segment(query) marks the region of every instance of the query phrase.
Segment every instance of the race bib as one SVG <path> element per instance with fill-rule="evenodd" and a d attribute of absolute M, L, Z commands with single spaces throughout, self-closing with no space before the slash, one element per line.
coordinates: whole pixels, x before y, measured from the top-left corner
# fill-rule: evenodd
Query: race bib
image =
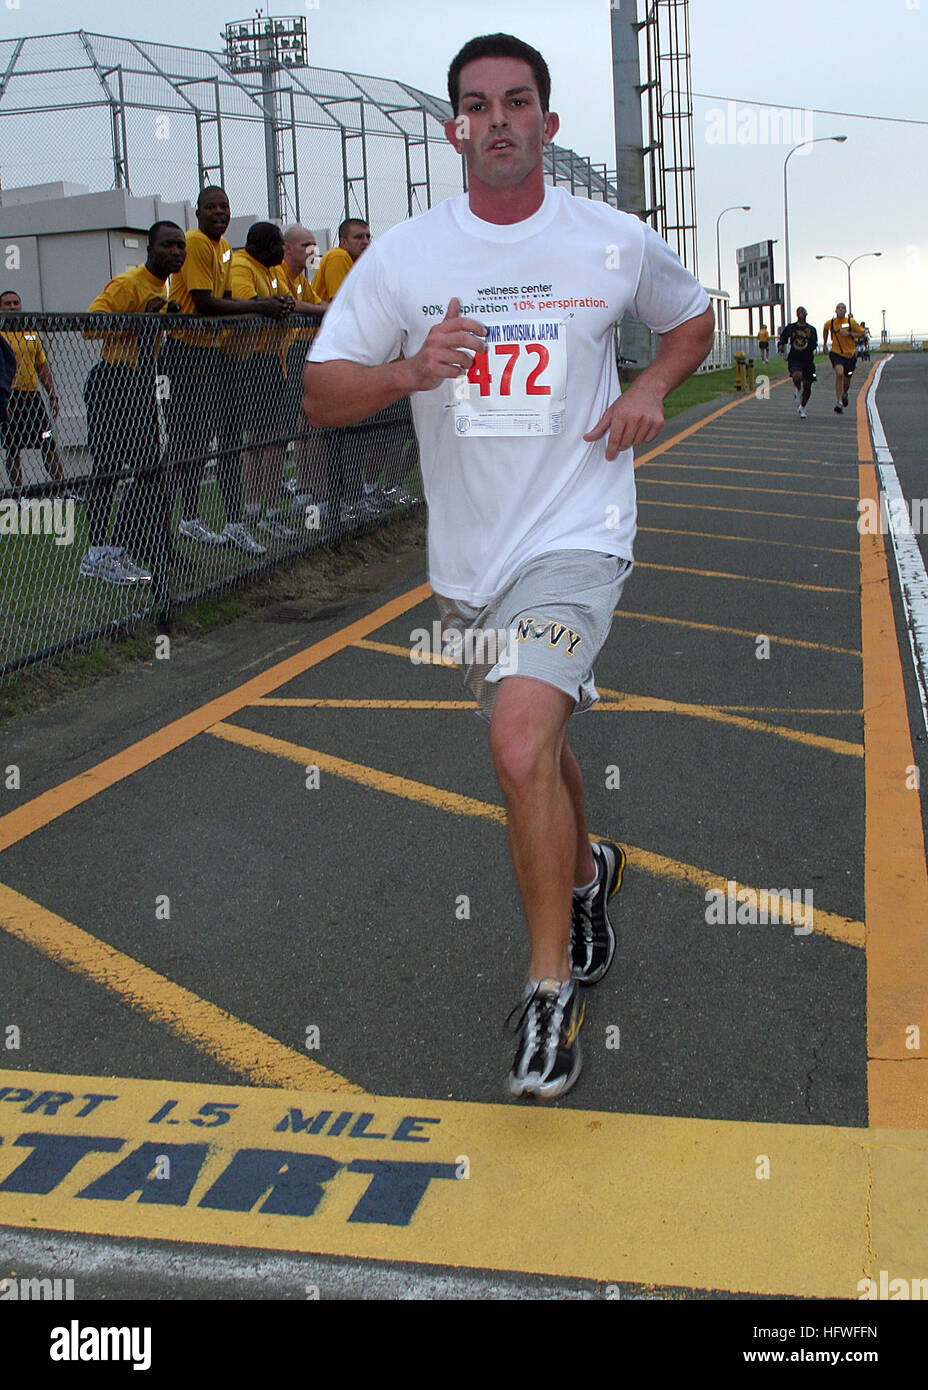
<path fill-rule="evenodd" d="M 487 329 L 487 352 L 476 354 L 469 372 L 454 382 L 454 432 L 461 437 L 556 435 L 563 431 L 566 404 L 567 370 L 566 324 L 562 321 L 540 320 L 490 324 Z"/>

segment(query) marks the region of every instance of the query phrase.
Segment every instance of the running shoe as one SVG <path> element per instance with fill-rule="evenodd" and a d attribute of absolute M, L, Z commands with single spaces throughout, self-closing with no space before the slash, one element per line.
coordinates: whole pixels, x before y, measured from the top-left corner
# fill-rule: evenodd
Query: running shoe
<path fill-rule="evenodd" d="M 565 1093 L 576 1081 L 581 1069 L 579 1035 L 585 1008 L 577 981 L 546 978 L 538 982 L 528 981 L 522 1000 L 510 1014 L 507 1024 L 514 1014 L 520 1013 L 513 1030 L 521 1035 L 508 1082 L 509 1091 L 513 1096 L 532 1095 L 542 1099 L 551 1099 Z"/>
<path fill-rule="evenodd" d="M 105 582 L 124 587 L 133 587 L 151 582 L 151 573 L 136 565 L 125 555 L 125 551 L 116 547 L 107 547 L 97 555 L 92 557 L 89 551 L 84 554 L 78 571 L 81 577 L 101 579 Z"/>
<path fill-rule="evenodd" d="M 185 539 L 196 541 L 203 544 L 216 545 L 225 544 L 228 538 L 228 527 L 221 533 L 214 531 L 198 518 L 187 520 L 182 520 L 178 527 L 178 535 Z"/>
<path fill-rule="evenodd" d="M 266 555 L 266 548 L 259 543 L 251 534 L 242 522 L 234 523 L 230 522 L 225 525 L 223 536 L 227 539 L 237 548 L 247 553 L 255 555 Z"/>
<path fill-rule="evenodd" d="M 843 409 L 841 405 L 837 404 L 834 407 L 834 413 L 843 414 Z"/>
<path fill-rule="evenodd" d="M 847 393 L 842 394 L 842 403 L 843 407 L 848 408 L 849 398 Z"/>
<path fill-rule="evenodd" d="M 805 407 L 800 405 L 798 414 L 800 418 L 804 419 L 808 417 L 807 416 Z"/>
<path fill-rule="evenodd" d="M 595 884 L 584 893 L 574 892 L 569 946 L 572 978 L 585 985 L 592 985 L 601 980 L 611 965 L 616 947 L 616 935 L 607 913 L 607 904 L 621 887 L 626 863 L 626 853 L 618 843 L 605 841 L 591 845 L 597 872 Z"/>

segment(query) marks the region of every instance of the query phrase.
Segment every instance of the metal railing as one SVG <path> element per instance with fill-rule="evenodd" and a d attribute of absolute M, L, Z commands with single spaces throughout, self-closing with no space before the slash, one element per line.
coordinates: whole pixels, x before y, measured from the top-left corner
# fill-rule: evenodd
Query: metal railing
<path fill-rule="evenodd" d="M 352 427 L 313 430 L 301 411 L 302 367 L 314 330 L 253 316 L 217 319 L 172 315 L 34 315 L 0 315 L 0 332 L 18 356 L 7 422 L 0 427 L 0 683 L 22 668 L 152 621 L 166 626 L 177 609 L 267 573 L 282 562 L 367 529 L 422 502 L 417 444 L 406 399 Z"/>

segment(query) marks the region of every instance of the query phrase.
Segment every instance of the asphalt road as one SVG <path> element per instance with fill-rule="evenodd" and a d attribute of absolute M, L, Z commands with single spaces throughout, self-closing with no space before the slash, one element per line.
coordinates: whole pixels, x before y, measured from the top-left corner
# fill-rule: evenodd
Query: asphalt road
<path fill-rule="evenodd" d="M 871 954 L 867 877 L 896 821 L 896 791 L 868 775 L 865 672 L 889 670 L 873 633 L 858 518 L 860 443 L 855 408 L 837 418 L 824 368 L 805 421 L 798 419 L 788 383 L 720 410 L 721 401 L 678 418 L 638 461 L 639 527 L 635 568 L 595 675 L 603 707 L 573 721 L 570 736 L 586 779 L 590 830 L 629 846 L 629 868 L 616 910 L 622 945 L 612 972 L 588 997 L 582 1079 L 564 1100 L 546 1108 L 507 1101 L 503 1088 L 513 1045 L 502 1024 L 518 997 L 526 946 L 485 733 L 453 668 L 409 662 L 413 634 L 436 617 L 422 574 L 401 563 L 378 599 L 312 618 L 312 599 L 234 626 L 3 730 L 2 765 L 21 769 L 21 790 L 4 792 L 0 822 L 0 1025 L 7 1029 L 0 1103 L 0 1213 L 18 1269 L 47 1270 L 65 1241 L 87 1296 L 178 1297 L 177 1260 L 186 1252 L 184 1297 L 299 1297 L 307 1278 L 327 1296 L 600 1296 L 609 1279 L 629 1297 L 651 1292 L 854 1296 L 868 1227 L 862 1163 L 877 1124 L 923 1134 L 927 1119 L 874 1062 L 906 1059 L 889 960 Z M 535 1204 L 570 1193 L 568 1143 L 607 1144 L 642 1215 L 634 1232 L 601 1208 L 602 1245 L 582 1226 L 554 1254 L 522 1233 Z M 258 1142 L 286 1147 L 312 1112 L 326 1197 L 310 1211 L 290 1197 L 274 1218 L 270 1178 L 214 1216 L 196 1211 L 220 1161 L 236 1174 Z M 928 356 L 889 363 L 877 398 L 905 490 L 927 495 L 923 442 Z M 880 719 L 925 771 L 924 728 L 890 559 L 904 698 L 880 703 Z M 17 1134 L 86 1135 L 112 1143 L 16 1188 Z M 169 1123 L 177 1165 L 202 1160 L 189 1143 L 210 1140 L 205 1166 L 174 1199 L 152 1174 Z M 810 1198 L 810 1211 L 783 1185 L 762 1210 L 756 1161 L 780 1151 Z M 415 1202 L 387 1189 L 417 1141 L 436 1168 Z M 907 1238 L 920 1258 L 928 1225 L 915 1169 L 887 1180 L 887 1202 L 911 1180 L 920 1196 Z M 812 917 L 759 921 L 763 890 L 789 893 Z M 359 1153 L 387 1153 L 364 1202 L 355 1166 Z M 78 1102 L 41 1099 L 51 1091 L 114 1096 L 78 1118 Z M 846 1175 L 821 1168 L 839 1137 L 855 1155 Z M 457 1210 L 446 1178 L 479 1152 Z M 662 1153 L 677 1178 L 679 1213 L 654 1173 Z M 708 1226 L 651 1237 L 698 1207 Z M 733 1144 L 751 1177 L 727 1191 Z M 268 1109 L 267 1087 L 281 1095 L 283 1131 Z M 922 892 L 910 859 L 897 874 Z M 912 1164 L 924 1169 L 921 1137 L 913 1139 Z M 753 1232 L 760 1254 L 741 1260 Z"/>

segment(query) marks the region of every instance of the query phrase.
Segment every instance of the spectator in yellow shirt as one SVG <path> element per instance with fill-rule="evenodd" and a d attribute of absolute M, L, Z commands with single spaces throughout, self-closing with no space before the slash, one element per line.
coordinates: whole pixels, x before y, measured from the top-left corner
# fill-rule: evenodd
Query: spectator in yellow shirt
<path fill-rule="evenodd" d="M 294 324 L 302 325 L 291 330 L 286 362 L 287 394 L 291 398 L 295 472 L 284 486 L 285 494 L 292 504 L 304 511 L 307 522 L 318 519 L 321 527 L 321 512 L 314 518 L 304 510 L 312 504 L 324 509 L 328 504 L 331 447 L 322 433 L 309 430 L 302 409 L 302 375 L 308 348 L 327 308 L 313 289 L 306 272 L 315 273 L 318 246 L 314 233 L 298 224 L 285 228 L 283 261 L 275 268 L 282 290 L 294 298 Z"/>
<path fill-rule="evenodd" d="M 45 388 L 54 417 L 59 415 L 59 404 L 51 371 L 38 333 L 33 330 L 7 330 L 2 335 L 16 356 L 17 368 L 10 392 L 7 421 L 0 428 L 0 439 L 3 443 L 7 471 L 11 487 L 23 486 L 21 455 L 23 449 L 40 451 L 48 475 L 57 482 L 64 482 L 64 471 L 38 387 L 39 383 Z M 22 313 L 21 295 L 14 291 L 0 292 L 0 315 Z"/>
<path fill-rule="evenodd" d="M 251 554 L 264 552 L 242 523 L 241 460 L 241 422 L 238 410 L 237 360 L 233 351 L 225 351 L 231 335 L 208 321 L 195 329 L 184 329 L 173 335 L 166 364 L 170 385 L 169 428 L 172 458 L 181 469 L 182 515 L 177 535 L 185 539 L 213 545 L 229 543 Z M 232 217 L 226 191 L 214 185 L 201 189 L 196 206 L 198 227 L 186 233 L 187 255 L 182 271 L 173 278 L 171 292 L 184 314 L 227 318 L 258 313 L 276 319 L 288 311 L 285 301 L 278 295 L 256 301 L 233 298 L 230 286 L 232 249 L 224 234 Z M 217 479 L 224 504 L 226 521 L 222 532 L 214 531 L 200 516 L 200 481 L 202 468 L 214 436 L 218 445 Z"/>
<path fill-rule="evenodd" d="M 245 525 L 271 539 L 290 539 L 298 533 L 282 521 L 279 512 L 284 452 L 289 421 L 284 383 L 284 366 L 287 336 L 283 329 L 275 325 L 257 330 L 248 342 L 242 382 L 243 419 L 246 445 L 243 485 Z M 255 304 L 282 295 L 276 269 L 285 250 L 280 229 L 270 222 L 257 222 L 249 228 L 244 249 L 233 252 L 230 286 L 233 297 Z"/>
<path fill-rule="evenodd" d="M 339 245 L 324 254 L 312 282 L 312 288 L 320 302 L 329 303 L 353 266 L 370 244 L 371 236 L 369 225 L 362 220 L 349 218 L 341 223 L 338 230 Z"/>
<path fill-rule="evenodd" d="M 842 301 L 836 305 L 835 316 L 823 326 L 823 351 L 828 349 L 828 336 L 832 336 L 832 349 L 828 354 L 835 373 L 836 403 L 833 411 L 841 415 L 848 404 L 848 395 L 851 378 L 857 361 L 857 343 L 864 335 L 860 324 L 848 315 L 846 306 Z"/>
<path fill-rule="evenodd" d="M 157 411 L 156 338 L 153 332 L 134 332 L 120 323 L 119 329 L 86 327 L 85 338 L 103 338 L 102 359 L 89 371 L 83 391 L 87 414 L 88 446 L 93 457 L 93 472 L 87 495 L 88 548 L 81 560 L 80 575 L 127 587 L 147 583 L 157 574 L 156 590 L 165 596 L 169 546 L 167 499 L 163 483 L 160 436 Z M 168 298 L 168 279 L 185 263 L 186 247 L 183 229 L 173 222 L 161 221 L 149 228 L 146 263 L 114 276 L 90 304 L 87 312 L 94 315 L 177 314 L 179 306 Z M 119 505 L 110 544 L 107 535 L 116 485 L 121 475 L 131 471 L 134 481 Z"/>

